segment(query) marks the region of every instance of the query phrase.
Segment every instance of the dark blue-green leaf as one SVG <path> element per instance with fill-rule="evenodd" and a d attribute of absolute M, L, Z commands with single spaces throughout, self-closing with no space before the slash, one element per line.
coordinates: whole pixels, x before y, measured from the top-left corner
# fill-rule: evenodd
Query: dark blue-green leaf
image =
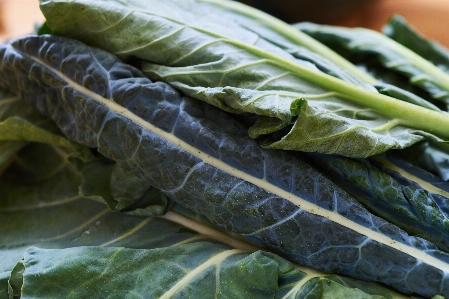
<path fill-rule="evenodd" d="M 51 36 L 33 37 L 19 40 L 0 48 L 3 63 L 0 68 L 1 84 L 5 84 L 53 120 L 70 139 L 98 149 L 100 153 L 117 162 L 119 166 L 145 180 L 148 184 L 161 190 L 168 198 L 205 217 L 214 225 L 237 234 L 271 251 L 277 252 L 290 260 L 330 272 L 349 275 L 362 279 L 386 283 L 406 293 L 418 293 L 424 296 L 449 293 L 445 273 L 449 271 L 449 256 L 427 241 L 410 236 L 396 226 L 371 214 L 351 196 L 310 165 L 305 157 L 284 151 L 270 151 L 261 149 L 255 141 L 246 136 L 247 128 L 230 115 L 203 102 L 182 96 L 167 84 L 152 82 L 136 69 L 122 62 L 111 54 L 85 45 L 75 40 Z M 24 88 L 17 88 L 17 82 L 28 81 Z"/>

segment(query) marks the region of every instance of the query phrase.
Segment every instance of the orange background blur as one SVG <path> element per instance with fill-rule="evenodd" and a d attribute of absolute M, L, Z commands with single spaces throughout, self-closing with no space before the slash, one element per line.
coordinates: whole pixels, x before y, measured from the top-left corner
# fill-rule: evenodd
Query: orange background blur
<path fill-rule="evenodd" d="M 44 18 L 39 8 L 39 0 L 0 0 L 0 41 L 10 38 L 25 35 L 33 32 L 35 23 L 43 23 Z"/>
<path fill-rule="evenodd" d="M 402 14 L 408 21 L 412 25 L 425 35 L 430 38 L 438 41 L 449 48 L 449 28 L 448 22 L 449 18 L 449 0 L 377 0 L 370 3 L 361 9 L 346 16 L 344 18 L 333 23 L 338 25 L 367 27 L 379 30 L 386 22 L 390 16 L 396 13 Z M 0 42 L 8 38 L 19 36 L 32 32 L 35 23 L 45 21 L 38 7 L 38 0 L 0 0 Z"/>
<path fill-rule="evenodd" d="M 435 40 L 449 48 L 449 0 L 377 0 L 363 8 L 363 10 L 352 14 L 340 21 L 340 24 L 352 27 L 357 26 L 371 28 L 379 31 L 393 14 L 400 14 L 404 16 L 411 25 L 424 35 L 431 39 Z"/>

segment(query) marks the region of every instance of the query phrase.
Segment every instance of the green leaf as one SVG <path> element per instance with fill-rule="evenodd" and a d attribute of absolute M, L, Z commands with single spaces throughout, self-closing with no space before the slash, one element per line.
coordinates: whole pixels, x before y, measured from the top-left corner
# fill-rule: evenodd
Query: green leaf
<path fill-rule="evenodd" d="M 319 70 L 325 73 L 366 89 L 376 90 L 369 83 L 376 83 L 376 80 L 324 45 L 286 23 L 276 18 L 261 11 L 235 1 L 205 0 L 198 0 L 201 4 L 202 9 L 210 11 L 217 15 L 221 15 L 229 23 L 234 23 L 233 27 L 239 27 L 243 30 L 255 33 L 262 39 L 286 51 L 299 60 L 311 63 Z"/>
<path fill-rule="evenodd" d="M 352 289 L 341 283 L 338 278 L 328 277 L 319 277 L 309 280 L 300 291 L 293 297 L 286 297 L 289 298 L 327 298 L 331 299 L 346 298 L 362 299 L 369 298 L 375 299 L 388 298 L 380 295 L 376 295 L 367 297 L 367 294 L 361 290 L 357 288 Z"/>
<path fill-rule="evenodd" d="M 99 157 L 98 159 L 85 163 L 74 160 L 71 161 L 77 166 L 82 177 L 82 182 L 79 187 L 80 195 L 105 204 L 113 211 L 120 211 L 135 215 L 146 216 L 164 215 L 170 205 L 170 200 L 159 191 L 151 186 L 144 180 L 132 174 L 118 165 L 115 161 L 105 158 Z"/>
<path fill-rule="evenodd" d="M 449 208 L 448 204 L 449 186 L 443 189 L 443 182 L 429 176 L 422 180 L 418 181 L 414 178 L 401 175 L 397 168 L 392 171 L 384 158 L 376 157 L 369 159 L 352 159 L 339 156 L 327 155 L 309 155 L 310 159 L 323 169 L 334 182 L 343 188 L 374 214 L 388 220 L 412 235 L 429 240 L 441 250 L 449 252 Z"/>
<path fill-rule="evenodd" d="M 55 36 L 34 36 L 15 41 L 14 47 L 8 44 L 7 61 L 14 61 L 14 78 L 8 81 L 16 91 L 16 81 L 28 82 L 21 91 L 21 96 L 54 121 L 70 139 L 98 149 L 99 153 L 117 162 L 119 166 L 162 191 L 170 199 L 206 219 L 213 225 L 236 234 L 264 248 L 286 256 L 289 260 L 330 272 L 349 275 L 361 279 L 386 283 L 406 293 L 417 293 L 426 297 L 447 293 L 444 273 L 449 272 L 449 254 L 436 249 L 430 242 L 409 235 L 394 225 L 371 214 L 352 197 L 309 163 L 307 156 L 285 151 L 272 151 L 261 149 L 255 141 L 246 136 L 247 128 L 230 115 L 203 102 L 182 96 L 166 83 L 151 81 L 135 68 L 122 62 L 110 53 L 89 47 L 79 41 Z M 3 68 L 0 72 L 5 79 Z"/>
<path fill-rule="evenodd" d="M 43 24 L 37 25 L 35 26 L 35 30 L 37 35 L 52 34 L 52 32 L 50 28 L 49 28 L 47 23 L 45 21 Z"/>
<path fill-rule="evenodd" d="M 0 89 L 0 134 L 3 135 L 3 138 L 0 137 L 0 175 L 11 161 L 14 155 L 28 143 L 24 140 L 17 140 L 11 130 L 9 129 L 9 133 L 3 130 L 8 127 L 7 123 L 14 122 L 10 119 L 13 118 L 18 122 L 20 118 L 25 119 L 33 119 L 32 121 L 39 123 L 45 119 L 41 117 L 36 119 L 37 114 L 34 110 L 31 105 L 27 105 L 12 94 Z"/>
<path fill-rule="evenodd" d="M 325 72 L 342 79 L 347 80 L 356 84 L 361 84 L 342 70 L 347 70 L 362 81 L 369 83 L 376 83 L 375 79 L 365 72 L 359 69 L 351 63 L 323 44 L 303 33 L 295 29 L 288 24 L 264 12 L 249 6 L 233 1 L 207 0 L 198 0 L 198 2 L 211 5 L 205 9 L 216 11 L 223 15 L 228 21 L 232 21 L 236 23 L 240 26 L 251 31 L 256 31 L 259 35 L 287 51 L 296 57 L 314 63 L 321 70 L 327 69 Z M 337 64 L 341 69 L 335 68 Z M 312 53 L 304 50 L 309 49 Z M 318 53 L 318 55 L 313 54 Z"/>
<path fill-rule="evenodd" d="M 151 187 L 147 181 L 136 176 L 129 171 L 124 169 L 117 164 L 115 164 L 110 180 L 111 194 L 118 203 L 116 209 L 119 211 L 125 211 L 129 214 L 152 216 L 161 215 L 165 213 L 170 205 L 170 200 L 156 188 Z"/>
<path fill-rule="evenodd" d="M 437 42 L 428 39 L 408 24 L 405 18 L 399 15 L 394 15 L 389 21 L 382 30 L 385 35 L 392 39 L 426 59 L 442 70 L 447 73 L 449 72 L 449 51 L 443 46 Z"/>
<path fill-rule="evenodd" d="M 32 183 L 22 180 L 6 181 L 0 176 L 0 217 L 4 222 L 0 229 L 0 256 L 0 298 L 18 298 L 60 298 L 64 297 L 83 298 L 163 298 L 172 294 L 179 297 L 212 298 L 218 297 L 238 298 L 243 295 L 247 298 L 287 298 L 296 297 L 315 284 L 320 284 L 313 279 L 319 275 L 323 281 L 336 279 L 306 268 L 302 271 L 289 262 L 271 253 L 259 251 L 254 247 L 203 224 L 195 222 L 172 211 L 161 218 L 132 216 L 111 212 L 102 204 L 80 197 L 77 192 L 80 176 L 75 167 L 66 160 L 59 158 L 60 152 L 51 150 L 51 145 L 39 145 L 46 148 L 46 154 L 61 163 L 53 175 L 33 178 Z M 367 285 L 371 287 L 363 298 L 377 298 L 381 294 L 391 299 L 395 294 L 381 286 L 340 277 L 341 281 L 351 281 L 352 285 L 340 282 L 327 291 L 331 293 L 336 290 L 347 296 L 364 291 Z"/>
<path fill-rule="evenodd" d="M 439 107 L 435 105 L 431 102 L 417 95 L 412 92 L 396 86 L 392 84 L 388 84 L 380 82 L 375 86 L 380 93 L 396 98 L 400 100 L 414 104 L 429 109 L 437 111 L 441 111 Z"/>
<path fill-rule="evenodd" d="M 9 298 L 21 298 L 22 294 L 23 278 L 23 273 L 25 269 L 25 266 L 20 262 L 16 264 L 16 266 L 11 270 L 11 275 L 8 281 L 8 288 Z"/>
<path fill-rule="evenodd" d="M 449 145 L 445 143 L 435 143 L 423 142 L 415 145 L 400 152 L 394 151 L 389 152 L 388 155 L 408 162 L 419 168 L 423 169 L 438 177 L 445 182 L 449 181 Z"/>
<path fill-rule="evenodd" d="M 142 69 L 151 78 L 168 82 L 188 95 L 205 101 L 232 113 L 250 112 L 258 115 L 263 119 L 248 132 L 253 139 L 264 134 L 264 147 L 340 154 L 348 156 L 363 157 L 380 153 L 392 148 L 403 148 L 425 138 L 436 139 L 435 135 L 446 138 L 448 123 L 447 115 L 405 103 L 372 91 L 364 89 L 321 72 L 309 62 L 296 58 L 252 31 L 246 29 L 233 22 L 221 21 L 221 10 L 197 1 L 156 1 L 153 5 L 146 1 L 113 2 L 108 0 L 108 5 L 85 0 L 73 1 L 49 1 L 41 1 L 41 8 L 50 27 L 59 35 L 72 36 L 116 54 L 125 59 L 138 58 L 143 59 Z M 309 104 L 297 119 L 291 112 L 291 104 L 301 98 Z M 314 132 L 317 127 L 320 131 L 319 135 Z M 142 23 L 147 29 L 142 32 Z M 97 17 L 106 14 L 108 18 Z"/>
<path fill-rule="evenodd" d="M 0 175 L 9 165 L 9 163 L 11 163 L 14 156 L 18 151 L 26 145 L 26 143 L 25 142 L 5 141 L 0 141 Z"/>
<path fill-rule="evenodd" d="M 36 142 L 50 144 L 64 147 L 69 150 L 72 150 L 75 155 L 82 159 L 87 160 L 91 158 L 91 154 L 87 148 L 70 141 L 62 135 L 57 127 L 50 121 L 41 115 L 31 106 L 10 93 L 0 89 L 0 169 L 21 149 L 30 142 Z"/>
<path fill-rule="evenodd" d="M 201 0 L 202 3 L 207 3 L 211 5 L 211 10 L 216 11 L 228 22 L 233 22 L 247 30 L 251 31 L 257 34 L 262 38 L 281 48 L 297 58 L 314 64 L 320 71 L 367 89 L 377 90 L 383 94 L 433 110 L 440 110 L 427 101 L 413 94 L 403 90 L 393 85 L 379 82 L 362 69 L 357 67 L 329 48 L 311 37 L 276 18 L 258 10 L 234 1 L 206 0 Z"/>
<path fill-rule="evenodd" d="M 47 155 L 43 153 L 48 150 L 52 151 L 56 150 L 60 151 L 60 158 L 64 160 L 69 159 L 71 164 L 76 165 L 83 182 L 79 182 L 80 194 L 84 197 L 93 199 L 106 204 L 112 210 L 126 210 L 130 213 L 135 213 L 149 215 L 163 214 L 167 209 L 168 201 L 164 196 L 160 195 L 154 204 L 150 202 L 155 199 L 155 193 L 160 194 L 159 192 L 140 179 L 129 175 L 127 171 L 121 168 L 113 161 L 102 157 L 96 158 L 92 155 L 90 149 L 77 143 L 72 142 L 62 135 L 53 122 L 42 116 L 30 105 L 9 93 L 0 89 L 0 174 L 13 164 L 15 159 L 19 159 L 21 163 L 16 163 L 9 171 L 9 176 L 13 172 L 15 177 L 34 177 L 37 171 L 43 175 L 51 174 L 54 164 L 58 165 L 59 161 L 46 160 Z M 34 145 L 27 147 L 31 142 L 35 142 L 55 146 L 50 148 Z M 25 158 L 20 157 L 20 149 L 25 151 Z M 31 155 L 26 153 L 36 152 Z"/>
<path fill-rule="evenodd" d="M 234 298 L 241 296 L 248 298 L 272 298 L 278 289 L 277 281 L 283 265 L 271 257 L 259 252 L 249 255 L 245 251 L 227 248 L 222 245 L 203 242 L 194 243 L 150 250 L 140 250 L 121 248 L 82 247 L 60 250 L 45 250 L 32 248 L 24 255 L 24 286 L 22 290 L 22 298 L 88 298 L 100 293 L 102 298 L 170 298 L 174 296 L 181 298 L 213 298 L 217 297 Z M 290 271 L 294 269 L 290 265 Z"/>
<path fill-rule="evenodd" d="M 355 28 L 353 29 L 340 27 L 302 23 L 294 26 L 298 29 L 329 46 L 350 53 L 350 55 L 366 57 L 374 56 L 382 66 L 390 70 L 398 73 L 408 78 L 410 83 L 419 87 L 429 93 L 432 98 L 447 104 L 449 103 L 449 75 L 440 69 L 430 61 L 397 42 L 385 35 L 372 30 L 361 28 Z"/>

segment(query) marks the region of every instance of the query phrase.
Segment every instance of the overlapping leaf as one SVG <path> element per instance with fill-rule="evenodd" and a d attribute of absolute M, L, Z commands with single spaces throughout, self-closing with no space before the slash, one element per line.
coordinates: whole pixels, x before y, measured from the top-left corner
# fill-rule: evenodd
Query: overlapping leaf
<path fill-rule="evenodd" d="M 436 41 L 431 41 L 421 34 L 407 23 L 404 17 L 397 15 L 392 17 L 383 29 L 383 33 L 387 36 L 426 59 L 442 70 L 447 73 L 449 72 L 449 51 Z"/>
<path fill-rule="evenodd" d="M 23 135 L 28 135 L 32 138 L 30 130 L 38 129 L 31 123 L 37 124 L 48 123 L 45 119 L 36 112 L 30 105 L 26 105 L 15 96 L 12 94 L 0 89 L 0 167 L 0 171 L 5 168 L 15 154 L 28 143 L 27 142 Z M 25 127 L 31 129 L 29 130 L 24 129 Z M 15 130 L 19 128 L 22 130 Z"/>
<path fill-rule="evenodd" d="M 201 4 L 201 8 L 207 11 L 211 11 L 222 16 L 229 22 L 233 22 L 247 30 L 256 32 L 260 37 L 285 50 L 297 58 L 313 63 L 317 68 L 326 73 L 357 85 L 370 89 L 369 84 L 375 83 L 376 79 L 371 76 L 348 61 L 331 49 L 279 19 L 255 8 L 240 3 L 235 1 L 209 0 L 196 0 Z"/>
<path fill-rule="evenodd" d="M 227 246 L 209 238 L 218 238 L 222 233 L 206 227 L 209 232 L 208 236 L 199 234 L 181 225 L 159 218 L 130 216 L 111 212 L 102 204 L 96 203 L 78 195 L 78 186 L 82 180 L 79 172 L 54 145 L 40 145 L 32 143 L 19 153 L 22 162 L 13 164 L 0 178 L 0 216 L 2 220 L 0 246 L 0 298 L 105 298 L 116 297 L 139 298 L 143 297 L 162 298 L 170 296 L 213 298 L 219 296 L 237 298 L 243 295 L 247 298 L 296 298 L 305 294 L 321 298 L 337 293 L 343 296 L 370 298 L 393 298 L 394 294 L 383 287 L 342 277 L 325 275 L 308 269 L 300 270 L 285 260 L 271 253 L 247 250 L 253 246 L 245 244 L 238 249 Z M 35 169 L 38 163 L 33 157 L 35 152 L 54 163 L 32 174 L 26 169 Z M 170 212 L 170 220 L 184 219 L 180 215 Z M 241 244 L 237 238 L 232 244 Z M 20 179 L 14 179 L 14 175 L 21 175 Z M 202 224 L 196 223 L 196 229 Z"/>
<path fill-rule="evenodd" d="M 257 34 L 256 27 L 249 30 L 234 22 L 226 22 L 218 10 L 199 1 L 156 1 L 152 3 L 145 1 L 80 1 L 42 1 L 41 6 L 51 29 L 58 34 L 72 36 L 116 54 L 128 60 L 136 57 L 144 60 L 143 69 L 150 77 L 168 82 L 188 95 L 212 104 L 224 110 L 236 113 L 249 112 L 260 116 L 259 120 L 248 130 L 252 138 L 263 136 L 261 143 L 264 147 L 340 154 L 348 156 L 363 157 L 386 151 L 391 148 L 404 148 L 424 138 L 435 138 L 434 134 L 443 136 L 447 134 L 444 123 L 448 121 L 447 116 L 418 108 L 414 105 L 408 105 L 382 95 L 336 79 L 321 72 L 308 61 L 299 59 Z"/>
<path fill-rule="evenodd" d="M 311 155 L 310 158 L 316 162 L 318 167 L 322 167 L 335 182 L 341 186 L 373 213 L 400 227 L 412 235 L 427 239 L 432 242 L 441 250 L 449 252 L 449 222 L 448 195 L 447 188 L 441 189 L 444 182 L 435 177 L 431 178 L 429 173 L 426 178 L 417 181 L 403 176 L 396 172 L 391 170 L 380 161 L 386 161 L 378 157 L 374 159 L 351 159 L 339 156 L 327 155 Z"/>
<path fill-rule="evenodd" d="M 449 97 L 449 76 L 443 71 L 429 61 L 417 54 L 413 50 L 403 46 L 387 36 L 369 29 L 357 28 L 353 29 L 319 25 L 308 23 L 303 23 L 295 26 L 295 27 L 331 47 L 335 49 L 341 49 L 338 51 L 347 57 L 375 57 L 379 63 L 386 68 L 407 77 L 410 83 L 419 87 L 428 93 L 431 99 L 442 102 L 447 106 Z M 405 35 L 412 38 L 409 34 Z M 387 29 L 388 32 L 393 29 Z"/>
<path fill-rule="evenodd" d="M 435 105 L 416 95 L 405 90 L 398 86 L 379 81 L 376 76 L 371 76 L 362 69 L 358 68 L 328 47 L 293 27 L 263 12 L 245 5 L 242 5 L 234 1 L 206 0 L 200 0 L 205 10 L 214 11 L 225 19 L 227 23 L 234 22 L 239 26 L 247 30 L 254 32 L 262 38 L 279 47 L 286 51 L 295 57 L 302 60 L 308 61 L 316 66 L 320 71 L 367 89 L 376 90 L 383 94 L 433 110 L 440 110 Z M 408 36 L 408 34 L 399 34 L 402 36 Z"/>
<path fill-rule="evenodd" d="M 63 147 L 73 152 L 78 157 L 86 161 L 90 159 L 91 155 L 87 148 L 75 143 L 71 142 L 62 136 L 58 128 L 51 122 L 47 119 L 41 116 L 31 105 L 27 104 L 12 94 L 0 88 L 0 173 L 14 160 L 14 156 L 30 142 L 36 142 L 50 144 Z"/>
<path fill-rule="evenodd" d="M 59 37 L 43 36 L 20 39 L 0 49 L 4 58 L 0 68 L 1 84 L 8 84 L 12 90 L 19 90 L 21 96 L 36 107 L 44 114 L 52 118 L 68 137 L 92 147 L 98 147 L 99 152 L 116 161 L 119 166 L 144 180 L 150 185 L 160 189 L 171 199 L 206 218 L 216 226 L 241 235 L 247 239 L 294 261 L 331 272 L 346 274 L 362 279 L 384 282 L 404 292 L 415 292 L 428 297 L 441 293 L 447 293 L 445 280 L 449 256 L 427 241 L 410 236 L 395 226 L 371 214 L 354 199 L 307 163 L 304 158 L 285 151 L 269 151 L 261 149 L 254 141 L 246 136 L 247 129 L 229 115 L 202 102 L 182 97 L 165 83 L 152 83 L 136 69 L 120 61 L 109 53 L 88 47 L 77 41 Z M 15 85 L 19 81 L 28 83 L 25 88 L 17 89 Z M 423 280 L 423 271 L 429 279 Z"/>

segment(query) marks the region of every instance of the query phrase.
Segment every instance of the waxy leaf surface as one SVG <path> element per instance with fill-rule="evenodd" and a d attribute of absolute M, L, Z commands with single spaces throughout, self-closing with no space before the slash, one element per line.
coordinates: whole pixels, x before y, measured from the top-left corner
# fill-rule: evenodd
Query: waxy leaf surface
<path fill-rule="evenodd" d="M 88 298 L 104 298 L 119 297 L 134 298 L 149 297 L 154 298 L 195 296 L 203 298 L 230 297 L 234 298 L 245 294 L 245 298 L 297 298 L 306 294 L 321 298 L 337 293 L 347 297 L 359 296 L 372 299 L 393 298 L 394 293 L 378 285 L 356 281 L 349 278 L 329 275 L 308 269 L 302 271 L 292 264 L 274 254 L 260 251 L 252 246 L 232 237 L 223 238 L 222 233 L 171 211 L 162 218 L 150 217 L 138 217 L 110 212 L 105 206 L 82 197 L 78 193 L 78 186 L 82 180 L 80 171 L 66 159 L 65 148 L 58 148 L 54 145 L 31 143 L 17 154 L 20 160 L 13 163 L 0 178 L 0 216 L 2 220 L 0 247 L 0 298 L 58 298 L 65 297 Z M 35 152 L 46 157 L 46 161 L 33 159 Z M 54 162 L 31 173 L 30 172 L 49 160 Z M 235 246 L 230 247 L 220 242 Z"/>
<path fill-rule="evenodd" d="M 283 151 L 272 151 L 261 149 L 256 142 L 245 135 L 247 128 L 227 114 L 203 102 L 181 96 L 167 84 L 151 81 L 130 65 L 125 64 L 109 53 L 86 46 L 79 41 L 53 36 L 31 36 L 1 47 L 0 84 L 18 92 L 20 96 L 54 121 L 70 139 L 94 148 L 123 167 L 162 191 L 168 198 L 201 215 L 220 228 L 236 233 L 258 245 L 278 253 L 292 261 L 330 272 L 350 275 L 360 279 L 383 282 L 403 292 L 430 296 L 449 293 L 449 284 L 445 273 L 449 272 L 449 255 L 439 250 L 432 244 L 422 239 L 411 237 L 397 227 L 371 214 L 352 197 L 308 164 L 302 156 Z M 17 82 L 27 82 L 24 88 L 17 88 Z"/>
<path fill-rule="evenodd" d="M 81 0 L 75 1 L 47 0 L 40 3 L 49 26 L 56 34 L 73 37 L 113 53 L 128 61 L 138 59 L 143 60 L 142 69 L 151 78 L 168 82 L 189 96 L 205 101 L 226 111 L 236 113 L 248 112 L 258 115 L 259 119 L 248 131 L 252 138 L 261 138 L 260 142 L 265 148 L 341 154 L 354 157 L 366 157 L 394 148 L 404 148 L 425 138 L 437 140 L 436 136 L 449 134 L 443 125 L 432 125 L 432 129 L 424 127 L 432 123 L 423 119 L 430 113 L 434 123 L 439 119 L 444 123 L 449 121 L 446 117 L 429 111 L 423 112 L 413 105 L 408 106 L 401 102 L 355 84 L 337 79 L 320 71 L 329 61 L 322 63 L 310 56 L 306 61 L 296 48 L 289 52 L 272 42 L 272 38 L 265 35 L 273 33 L 255 28 L 248 29 L 237 22 L 229 21 L 221 14 L 222 10 L 201 1 L 109 1 L 95 1 Z M 416 111 L 405 113 L 406 107 Z"/>

